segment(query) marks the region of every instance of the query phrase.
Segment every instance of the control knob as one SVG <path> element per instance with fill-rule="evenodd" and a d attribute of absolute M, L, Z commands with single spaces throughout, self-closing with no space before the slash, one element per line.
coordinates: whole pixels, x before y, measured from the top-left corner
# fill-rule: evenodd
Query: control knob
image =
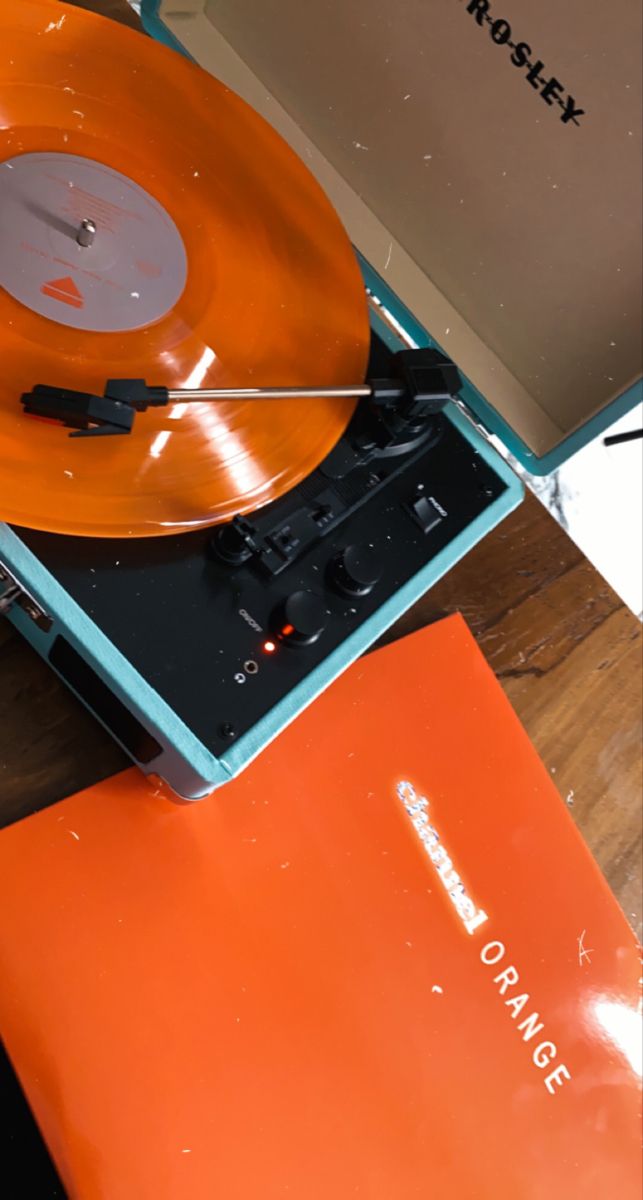
<path fill-rule="evenodd" d="M 382 566 L 379 554 L 372 547 L 357 545 L 349 545 L 334 557 L 330 565 L 330 577 L 334 586 L 342 595 L 352 598 L 366 596 L 371 592 L 380 579 L 382 572 Z"/>
<path fill-rule="evenodd" d="M 221 525 L 215 532 L 210 542 L 210 550 L 218 559 L 231 566 L 240 566 L 251 558 L 255 549 L 255 529 L 245 518 L 237 516 L 231 522 Z"/>
<path fill-rule="evenodd" d="M 326 627 L 328 615 L 323 599 L 314 593 L 306 590 L 301 590 L 292 593 L 283 601 L 276 613 L 274 624 L 275 632 L 284 643 L 295 646 L 309 645 L 317 641 Z"/>

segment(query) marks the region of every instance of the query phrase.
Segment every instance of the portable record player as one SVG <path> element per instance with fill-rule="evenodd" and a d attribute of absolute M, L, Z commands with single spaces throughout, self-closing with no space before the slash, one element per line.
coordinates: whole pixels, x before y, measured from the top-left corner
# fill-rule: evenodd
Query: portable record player
<path fill-rule="evenodd" d="M 519 370 L 493 328 L 485 342 L 269 95 L 195 5 L 183 5 L 184 43 L 197 46 L 220 84 L 165 48 L 48 0 L 26 0 L 18 12 L 0 6 L 14 49 L 3 86 L 9 119 L 0 136 L 0 299 L 6 310 L 0 453 L 4 488 L 0 558 L 4 611 L 146 772 L 159 774 L 185 799 L 202 796 L 241 770 L 295 715 L 521 499 L 521 485 L 478 424 L 482 419 L 516 451 L 517 442 L 481 392 L 534 413 L 542 471 L 558 456 L 552 432 L 566 433 L 537 403 L 542 387 L 527 388 L 528 362 Z M 636 338 L 628 315 L 610 386 L 586 400 L 611 399 L 612 415 L 594 415 L 591 431 L 636 400 L 631 385 Z M 234 92 L 256 104 L 316 172 L 353 240 L 353 251 L 331 206 L 302 162 Z M 551 350 L 558 399 L 571 390 L 560 347 Z M 173 40 L 152 10 L 143 8 L 150 30 Z M 529 358 L 523 343 L 510 352 Z"/>

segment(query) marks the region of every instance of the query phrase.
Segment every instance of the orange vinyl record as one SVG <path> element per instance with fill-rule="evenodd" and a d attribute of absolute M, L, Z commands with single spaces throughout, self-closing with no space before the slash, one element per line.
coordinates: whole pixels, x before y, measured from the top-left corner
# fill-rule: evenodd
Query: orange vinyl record
<path fill-rule="evenodd" d="M 0 0 L 2 123 L 0 127 L 0 437 L 1 519 L 66 535 L 143 536 L 174 533 L 208 525 L 269 502 L 307 476 L 338 441 L 353 411 L 353 400 L 315 399 L 177 404 L 138 415 L 131 434 L 73 439 L 61 425 L 24 415 L 19 398 L 38 383 L 102 393 L 107 378 L 137 378 L 172 388 L 338 385 L 363 381 L 370 337 L 365 292 L 353 249 L 331 205 L 308 170 L 280 137 L 240 98 L 176 52 L 85 11 L 39 0 Z M 83 221 L 96 231 L 88 245 L 79 244 Z"/>

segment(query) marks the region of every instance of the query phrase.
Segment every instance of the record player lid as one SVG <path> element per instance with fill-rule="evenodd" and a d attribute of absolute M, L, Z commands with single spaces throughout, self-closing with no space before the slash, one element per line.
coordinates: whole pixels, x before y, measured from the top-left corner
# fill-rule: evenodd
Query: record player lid
<path fill-rule="evenodd" d="M 144 0 L 143 14 L 151 31 L 167 38 L 167 28 L 198 61 L 241 93 L 283 133 L 317 174 L 360 252 L 439 346 L 452 356 L 470 380 L 469 403 L 533 470 L 546 471 L 636 403 L 641 363 L 641 10 L 637 0 L 616 0 L 609 10 L 574 0 L 564 6 L 549 0 L 535 7 L 527 0 L 476 0 L 420 5 L 414 0 L 354 0 L 302 5 L 290 0 L 161 0 L 162 25 L 152 20 L 158 0 Z"/>

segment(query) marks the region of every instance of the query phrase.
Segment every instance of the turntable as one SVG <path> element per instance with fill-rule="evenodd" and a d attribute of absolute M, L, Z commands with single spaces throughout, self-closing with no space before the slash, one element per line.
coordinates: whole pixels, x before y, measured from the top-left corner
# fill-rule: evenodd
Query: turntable
<path fill-rule="evenodd" d="M 3 484 L 0 543 L 0 607 L 147 774 L 156 773 L 186 800 L 204 795 L 234 775 L 469 548 L 520 501 L 521 485 L 480 424 L 480 411 L 491 426 L 489 405 L 355 245 L 315 178 L 283 138 L 231 89 L 167 47 L 52 0 L 26 0 L 18 7 L 0 4 L 0 20 L 12 51 L 1 68 L 4 121 L 0 134 L 0 304 L 3 320 L 3 374 L 0 383 L 0 469 Z M 477 350 L 464 359 L 482 379 L 489 364 Z M 150 8 L 149 27 L 171 41 Z"/>

